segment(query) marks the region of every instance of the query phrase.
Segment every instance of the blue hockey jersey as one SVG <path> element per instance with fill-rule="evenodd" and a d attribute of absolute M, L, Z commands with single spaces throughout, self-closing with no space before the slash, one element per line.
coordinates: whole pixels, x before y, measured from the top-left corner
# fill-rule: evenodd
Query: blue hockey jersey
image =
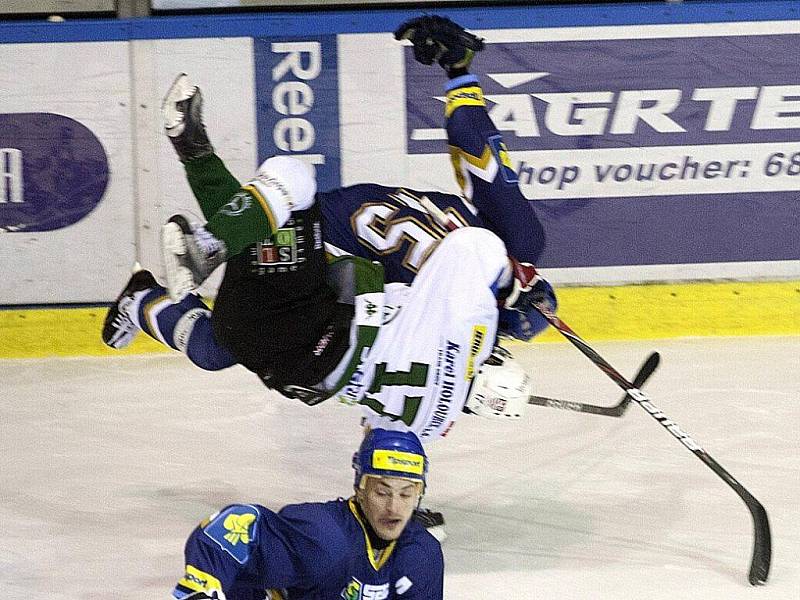
<path fill-rule="evenodd" d="M 289 505 L 276 513 L 260 505 L 231 505 L 204 521 L 190 536 L 185 548 L 186 572 L 172 594 L 178 600 L 195 591 L 222 590 L 228 600 L 264 600 L 267 590 L 274 590 L 272 598 L 286 598 L 290 600 L 392 600 L 441 600 L 443 596 L 443 558 L 439 542 L 413 519 L 399 538 L 380 551 L 372 547 L 362 516 L 352 499 Z"/>
<path fill-rule="evenodd" d="M 517 179 L 501 137 L 487 113 L 481 89 L 475 76 L 467 75 L 450 81 L 445 110 L 450 156 L 456 179 L 461 189 L 461 195 L 390 187 L 374 184 L 359 184 L 316 194 L 322 210 L 326 248 L 333 256 L 348 254 L 382 262 L 387 282 L 410 282 L 426 259 L 446 233 L 420 205 L 418 198 L 424 195 L 463 224 L 488 228 L 503 240 L 510 254 L 521 261 L 535 263 L 544 248 L 545 240 L 543 228 L 530 203 L 520 192 Z"/>

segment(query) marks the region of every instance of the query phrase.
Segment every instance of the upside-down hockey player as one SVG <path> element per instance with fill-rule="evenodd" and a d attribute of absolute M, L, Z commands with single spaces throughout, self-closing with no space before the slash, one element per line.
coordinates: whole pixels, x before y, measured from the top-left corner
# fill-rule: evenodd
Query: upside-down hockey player
<path fill-rule="evenodd" d="M 443 596 L 443 559 L 440 544 L 422 526 L 410 518 L 424 493 L 428 461 L 422 445 L 413 433 L 376 429 L 368 432 L 352 460 L 355 471 L 354 494 L 350 499 L 288 505 L 276 513 L 258 504 L 237 504 L 229 506 L 205 520 L 192 532 L 185 546 L 185 573 L 173 591 L 174 598 L 181 600 L 261 600 L 364 599 L 441 600 Z"/>
<path fill-rule="evenodd" d="M 311 404 L 332 396 L 364 406 L 370 425 L 413 430 L 425 441 L 444 435 L 463 409 L 491 418 L 519 418 L 528 396 L 528 378 L 505 351 L 493 349 L 497 330 L 527 340 L 546 325 L 530 305 L 531 298 L 544 296 L 556 303 L 549 285 L 508 256 L 534 262 L 544 244 L 541 225 L 519 190 L 499 134 L 488 117 L 477 79 L 465 70 L 482 41 L 442 17 L 422 17 L 401 25 L 395 37 L 412 41 L 415 57 L 426 65 L 437 61 L 449 75 L 446 112 L 452 162 L 465 197 L 366 184 L 317 193 L 312 168 L 287 156 L 265 160 L 255 178 L 241 187 L 215 155 L 201 121 L 201 93 L 181 75 L 172 86 L 164 103 L 166 131 L 185 166 L 190 184 L 207 220 L 205 227 L 195 226 L 179 215 L 164 227 L 164 243 L 173 302 L 146 270 L 135 274 L 107 317 L 103 338 L 111 347 L 123 347 L 140 330 L 187 354 L 195 364 L 212 371 L 239 363 L 256 373 L 268 387 Z M 212 313 L 190 290 L 226 259 L 226 270 Z M 423 195 L 467 227 L 449 234 L 424 208 Z M 325 253 L 352 258 L 326 265 Z"/>

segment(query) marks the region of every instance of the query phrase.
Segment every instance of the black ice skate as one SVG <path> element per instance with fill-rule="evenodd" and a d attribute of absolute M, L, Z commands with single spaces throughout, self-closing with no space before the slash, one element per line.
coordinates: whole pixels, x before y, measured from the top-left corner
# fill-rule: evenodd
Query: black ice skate
<path fill-rule="evenodd" d="M 105 319 L 102 334 L 102 340 L 108 346 L 115 349 L 121 349 L 129 345 L 137 335 L 139 329 L 128 314 L 133 302 L 135 293 L 153 288 L 158 285 L 151 272 L 143 269 L 137 262 L 133 270 L 133 274 L 113 305 L 109 309 Z"/>
<path fill-rule="evenodd" d="M 441 512 L 436 512 L 429 509 L 418 509 L 414 511 L 412 518 L 423 525 L 440 543 L 446 539 L 447 535 L 445 529 L 445 524 L 443 516 Z"/>
<path fill-rule="evenodd" d="M 167 288 L 173 301 L 179 302 L 195 289 L 220 265 L 226 261 L 227 254 L 225 243 L 217 238 L 200 225 L 192 224 L 182 215 L 173 215 L 162 228 L 162 252 L 166 269 Z"/>
<path fill-rule="evenodd" d="M 200 89 L 191 83 L 186 73 L 181 73 L 175 80 L 166 95 L 162 103 L 162 115 L 165 131 L 177 153 L 181 162 L 185 163 L 191 160 L 214 153 L 202 120 L 202 95 Z"/>

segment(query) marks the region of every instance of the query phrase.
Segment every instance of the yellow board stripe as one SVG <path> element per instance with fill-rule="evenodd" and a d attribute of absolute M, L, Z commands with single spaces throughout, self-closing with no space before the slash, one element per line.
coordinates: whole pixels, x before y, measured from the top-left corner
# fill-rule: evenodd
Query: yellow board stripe
<path fill-rule="evenodd" d="M 121 354 L 137 354 L 158 351 L 172 351 L 141 332 L 132 344 L 124 350 L 113 350 L 104 345 L 101 339 L 101 332 L 107 309 L 102 307 L 91 308 L 36 309 L 22 310 L 9 309 L 0 311 L 0 358 L 24 358 L 54 356 L 100 355 L 117 356 Z"/>
<path fill-rule="evenodd" d="M 800 281 L 783 282 L 709 282 L 674 284 L 654 284 L 583 288 L 556 287 L 559 304 L 559 315 L 585 340 L 619 340 L 687 337 L 775 335 L 800 335 Z M 561 341 L 563 336 L 551 329 L 537 339 L 543 341 Z"/>
<path fill-rule="evenodd" d="M 278 230 L 277 219 L 270 204 L 254 186 L 250 185 L 246 185 L 241 188 L 247 192 L 258 201 L 267 217 L 271 230 L 271 234 Z"/>
<path fill-rule="evenodd" d="M 557 287 L 560 317 L 586 341 L 599 340 L 653 339 L 696 336 L 783 335 L 800 335 L 800 281 L 781 282 L 653 284 L 604 287 Z M 56 356 L 140 354 L 171 351 L 142 333 L 127 349 L 120 351 L 109 349 L 101 341 L 100 335 L 107 308 L 31 309 L 0 309 L 0 358 L 24 358 Z M 535 339 L 547 342 L 564 340 L 556 331 L 550 330 Z"/>

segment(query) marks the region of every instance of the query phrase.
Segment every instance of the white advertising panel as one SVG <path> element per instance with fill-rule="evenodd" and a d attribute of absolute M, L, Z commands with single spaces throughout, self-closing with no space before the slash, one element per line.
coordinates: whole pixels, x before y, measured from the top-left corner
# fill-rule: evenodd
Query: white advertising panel
<path fill-rule="evenodd" d="M 0 163 L 0 208 L 5 232 L 0 232 L 0 304 L 13 304 L 96 301 L 109 296 L 109 276 L 131 266 L 136 252 L 135 191 L 132 168 L 131 90 L 129 45 L 122 42 L 73 43 L 0 45 L 0 148 L 4 148 Z"/>
<path fill-rule="evenodd" d="M 2 28 L 9 42 L 0 45 L 0 305 L 107 302 L 114 299 L 134 260 L 163 275 L 157 239 L 161 225 L 173 212 L 199 212 L 179 162 L 161 128 L 160 99 L 178 73 L 187 72 L 203 90 L 205 122 L 216 151 L 239 180 L 250 177 L 260 161 L 273 154 L 294 154 L 315 164 L 320 190 L 364 181 L 459 193 L 449 162 L 443 112 L 445 78 L 441 70 L 414 62 L 410 46 L 396 42 L 387 27 L 372 33 L 339 33 L 312 19 L 302 31 L 287 17 L 248 16 L 226 19 L 208 17 L 78 25 L 43 31 L 41 43 L 18 43 L 26 37 L 23 28 Z M 589 27 L 478 29 L 488 43 L 471 70 L 480 77 L 489 112 L 503 136 L 523 192 L 544 224 L 548 242 L 539 265 L 558 284 L 598 284 L 672 280 L 732 279 L 751 280 L 799 277 L 800 97 L 796 63 L 800 41 L 798 21 L 760 22 Z M 46 41 L 50 31 L 98 41 Z M 201 290 L 213 294 L 219 275 Z"/>

